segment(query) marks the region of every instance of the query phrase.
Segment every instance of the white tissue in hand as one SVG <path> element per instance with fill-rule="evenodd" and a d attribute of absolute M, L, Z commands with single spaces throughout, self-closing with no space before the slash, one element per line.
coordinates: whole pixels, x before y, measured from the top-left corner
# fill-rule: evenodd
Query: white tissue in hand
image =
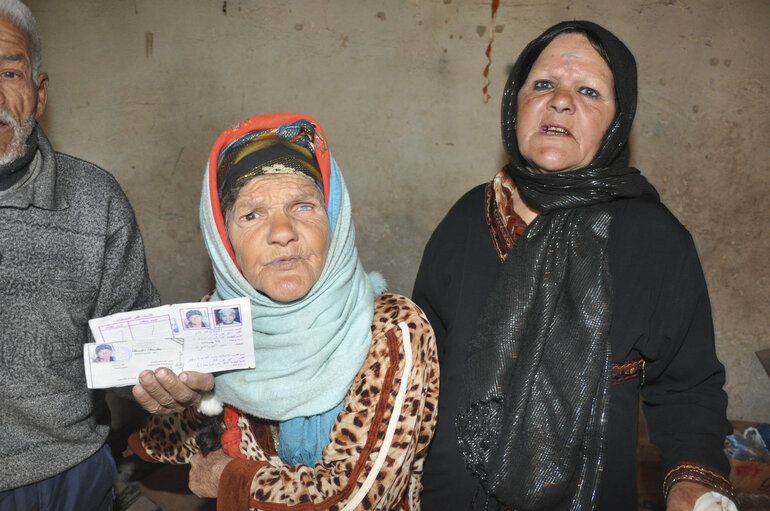
<path fill-rule="evenodd" d="M 217 399 L 213 392 L 208 392 L 203 395 L 198 407 L 198 411 L 205 415 L 210 416 L 215 416 L 221 414 L 223 410 L 223 403 Z"/>
<path fill-rule="evenodd" d="M 737 507 L 733 501 L 727 497 L 719 493 L 713 491 L 702 495 L 696 502 L 693 511 L 737 511 Z"/>

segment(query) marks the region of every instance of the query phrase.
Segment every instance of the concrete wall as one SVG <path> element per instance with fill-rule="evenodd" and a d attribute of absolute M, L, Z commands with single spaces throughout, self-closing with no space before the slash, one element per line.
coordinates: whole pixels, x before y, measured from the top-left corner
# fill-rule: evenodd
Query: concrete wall
<path fill-rule="evenodd" d="M 299 111 L 320 120 L 351 191 L 362 259 L 367 269 L 382 271 L 394 291 L 409 294 L 425 240 L 453 202 L 468 188 L 490 178 L 504 162 L 499 133 L 499 103 L 508 69 L 525 43 L 557 20 L 581 18 L 596 20 L 618 34 L 637 56 L 640 78 L 639 111 L 632 140 L 633 161 L 659 189 L 666 204 L 689 227 L 699 248 L 712 297 L 720 356 L 727 367 L 731 418 L 770 421 L 770 381 L 753 352 L 770 346 L 768 259 L 769 162 L 768 67 L 770 4 L 767 0 L 502 1 L 495 21 L 490 20 L 491 1 L 431 0 L 396 1 L 118 0 L 28 0 L 44 36 L 44 67 L 51 76 L 50 103 L 42 123 L 56 148 L 104 166 L 119 179 L 135 208 L 145 237 L 151 274 L 166 302 L 195 300 L 210 289 L 212 278 L 198 227 L 197 212 L 203 166 L 216 136 L 235 121 L 260 113 Z M 488 103 L 482 93 L 490 29 L 494 33 Z"/>

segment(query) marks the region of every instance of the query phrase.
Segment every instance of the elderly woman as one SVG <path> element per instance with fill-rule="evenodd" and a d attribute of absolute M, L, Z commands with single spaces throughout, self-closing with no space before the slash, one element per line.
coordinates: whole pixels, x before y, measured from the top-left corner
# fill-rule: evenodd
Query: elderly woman
<path fill-rule="evenodd" d="M 212 149 L 201 198 L 201 225 L 217 283 L 214 299 L 250 297 L 257 367 L 216 375 L 213 395 L 179 413 L 150 417 L 142 429 L 129 440 L 133 451 L 153 462 L 191 463 L 190 486 L 200 497 L 218 497 L 218 509 L 291 509 L 302 504 L 317 509 L 414 509 L 419 503 L 421 469 L 435 424 L 438 387 L 438 363 L 432 329 L 421 311 L 408 299 L 376 290 L 358 259 L 349 198 L 340 171 L 331 157 L 323 131 L 313 119 L 292 113 L 254 117 L 225 131 Z M 168 405 L 180 401 L 182 382 L 165 371 L 143 374 L 134 395 L 146 406 L 156 398 Z M 221 432 L 221 449 L 205 455 L 200 451 L 204 436 L 198 434 L 206 414 L 216 413 L 219 402 L 225 405 L 223 418 L 217 421 L 217 438 Z M 186 387 L 205 388 L 200 375 L 186 374 Z M 157 402 L 154 412 L 164 412 Z"/>
<path fill-rule="evenodd" d="M 660 448 L 666 469 L 664 487 L 669 510 L 692 510 L 696 500 L 730 503 L 729 465 L 721 449 L 730 425 L 725 416 L 724 369 L 716 358 L 709 300 L 699 260 L 689 233 L 661 203 L 655 190 L 629 163 L 628 140 L 637 103 L 636 66 L 633 56 L 619 39 L 596 24 L 578 21 L 555 24 L 526 47 L 511 72 L 502 101 L 503 140 L 510 162 L 490 183 L 471 189 L 450 211 L 427 243 L 412 297 L 424 309 L 436 332 L 442 376 L 438 429 L 425 467 L 423 509 L 626 510 L 637 509 L 636 466 L 637 410 L 640 394 L 651 440 Z"/>

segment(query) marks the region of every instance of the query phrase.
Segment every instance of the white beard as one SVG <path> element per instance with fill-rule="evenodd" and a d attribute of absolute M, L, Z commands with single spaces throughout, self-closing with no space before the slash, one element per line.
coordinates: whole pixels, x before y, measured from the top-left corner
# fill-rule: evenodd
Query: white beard
<path fill-rule="evenodd" d="M 34 115 L 30 115 L 21 125 L 6 111 L 0 109 L 0 121 L 4 122 L 10 126 L 13 130 L 14 136 L 8 145 L 4 154 L 0 154 L 0 165 L 5 165 L 12 162 L 23 155 L 26 141 L 34 128 L 35 124 L 35 120 Z"/>

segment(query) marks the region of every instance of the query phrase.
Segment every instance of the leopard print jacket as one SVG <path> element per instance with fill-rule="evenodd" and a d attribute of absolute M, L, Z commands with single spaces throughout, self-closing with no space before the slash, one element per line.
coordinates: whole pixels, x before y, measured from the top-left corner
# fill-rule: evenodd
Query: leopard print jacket
<path fill-rule="evenodd" d="M 439 367 L 433 331 L 422 311 L 406 297 L 385 293 L 376 298 L 372 332 L 373 341 L 368 356 L 347 393 L 344 406 L 331 430 L 331 443 L 324 448 L 322 459 L 313 466 L 285 464 L 276 454 L 270 438 L 243 414 L 239 414 L 237 424 L 240 431 L 240 451 L 244 457 L 235 459 L 228 464 L 220 480 L 218 494 L 218 509 L 237 510 L 370 510 L 419 510 L 422 469 L 428 446 L 435 428 L 439 385 Z M 192 408 L 176 415 L 150 417 L 130 442 L 132 448 L 142 459 L 184 465 L 198 449 L 195 439 L 201 416 Z"/>

